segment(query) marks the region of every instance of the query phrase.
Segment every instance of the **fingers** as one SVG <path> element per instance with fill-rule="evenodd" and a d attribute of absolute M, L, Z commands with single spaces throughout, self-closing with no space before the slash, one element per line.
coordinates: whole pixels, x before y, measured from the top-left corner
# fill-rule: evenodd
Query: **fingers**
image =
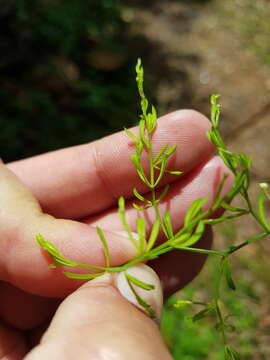
<path fill-rule="evenodd" d="M 208 198 L 208 201 L 205 205 L 205 210 L 211 206 L 219 184 L 225 173 L 227 174 L 228 170 L 222 161 L 219 157 L 214 157 L 209 160 L 195 169 L 183 180 L 172 184 L 167 196 L 164 199 L 159 205 L 159 209 L 162 215 L 167 210 L 169 210 L 171 215 L 173 230 L 176 231 L 182 226 L 187 209 L 191 205 L 194 200 L 201 198 Z M 93 225 L 97 225 L 105 229 L 109 228 L 113 230 L 122 230 L 122 225 L 116 209 L 111 209 L 101 216 L 97 216 L 92 218 L 86 219 L 86 223 Z M 127 209 L 126 213 L 128 221 L 133 231 L 136 231 L 136 221 L 138 214 L 137 210 L 133 208 L 132 203 L 127 204 Z M 153 208 L 149 208 L 144 212 L 139 214 L 144 218 L 149 231 L 155 219 L 155 212 Z M 223 195 L 230 190 L 233 177 L 230 175 L 225 182 L 222 193 Z"/>
<path fill-rule="evenodd" d="M 170 360 L 171 357 L 164 345 L 155 322 L 128 302 L 120 293 L 130 295 L 130 290 L 127 283 L 110 275 L 89 282 L 67 298 L 62 304 L 58 310 L 51 325 L 42 340 L 40 345 L 29 354 L 25 360 L 78 358 L 82 360 L 87 359 L 107 359 L 152 360 Z M 160 293 L 160 287 L 158 279 L 151 269 L 146 266 L 133 268 L 133 275 L 137 274 L 142 281 L 147 281 L 156 286 L 156 290 L 150 290 L 154 294 L 148 296 L 146 301 L 152 302 L 152 306 L 160 307 L 161 302 Z"/>
<path fill-rule="evenodd" d="M 10 329 L 5 325 L 2 323 L 0 323 L 0 358 L 4 360 L 21 360 L 26 353 L 27 349 L 27 348 L 25 340 L 22 335 L 17 331 Z"/>
<path fill-rule="evenodd" d="M 81 223 L 69 220 L 58 220 L 41 212 L 40 206 L 31 194 L 18 180 L 15 175 L 2 164 L 0 164 L 0 201 L 1 205 L 0 218 L 0 226 L 1 230 L 0 237 L 0 279 L 9 282 L 25 291 L 39 295 L 55 297 L 63 296 L 77 288 L 81 282 L 73 279 L 69 279 L 64 276 L 61 269 L 51 269 L 47 266 L 53 261 L 41 249 L 35 239 L 36 234 L 40 233 L 49 241 L 59 248 L 62 254 L 72 260 L 93 265 L 104 265 L 105 261 L 102 246 L 94 228 Z M 112 232 L 105 233 L 109 247 L 112 266 L 119 265 L 133 258 L 137 254 L 128 239 Z"/>
<path fill-rule="evenodd" d="M 0 282 L 0 318 L 5 321 L 6 324 L 10 325 L 14 328 L 22 330 L 35 328 L 50 320 L 60 302 L 60 299 L 55 299 L 42 297 L 27 293 L 5 282 Z"/>
<path fill-rule="evenodd" d="M 81 218 L 104 210 L 114 205 L 119 196 L 131 197 L 134 186 L 142 192 L 147 190 L 140 180 L 129 157 L 134 150 L 134 144 L 123 131 L 95 142 L 58 151 L 13 163 L 8 165 L 31 190 L 40 202 L 44 210 L 54 216 L 68 218 Z M 202 115 L 192 110 L 184 110 L 172 113 L 159 119 L 158 126 L 153 139 L 154 152 L 158 151 L 165 145 L 177 145 L 177 150 L 169 164 L 170 170 L 180 170 L 186 173 L 193 169 L 208 158 L 213 153 L 213 147 L 206 137 L 206 132 L 210 127 L 210 122 Z M 170 182 L 175 180 L 175 176 L 168 175 L 165 181 Z M 133 132 L 137 133 L 137 128 L 133 128 Z"/>

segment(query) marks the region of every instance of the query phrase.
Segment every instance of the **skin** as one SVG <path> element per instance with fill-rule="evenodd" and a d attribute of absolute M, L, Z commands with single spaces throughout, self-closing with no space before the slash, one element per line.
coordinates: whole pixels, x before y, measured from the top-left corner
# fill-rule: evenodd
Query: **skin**
<path fill-rule="evenodd" d="M 121 295 L 112 276 L 87 282 L 65 278 L 62 270 L 73 271 L 69 268 L 48 269 L 51 259 L 34 240 L 36 234 L 40 233 L 57 247 L 64 256 L 75 261 L 96 265 L 104 265 L 104 256 L 95 229 L 96 224 L 103 228 L 109 246 L 112 266 L 118 266 L 135 257 L 137 253 L 122 232 L 122 227 L 117 214 L 117 198 L 123 194 L 128 200 L 128 219 L 135 232 L 136 211 L 132 209 L 132 188 L 136 187 L 142 194 L 147 194 L 148 189 L 141 184 L 130 160 L 130 155 L 135 148 L 125 133 L 121 132 L 92 143 L 65 149 L 4 165 L 0 163 L 0 320 L 0 359 L 17 360 L 26 356 L 26 360 L 45 359 L 171 359 L 159 333 L 157 325 Z M 220 159 L 212 155 L 214 150 L 205 135 L 211 124 L 203 115 L 190 110 L 181 110 L 160 118 L 153 140 L 154 150 L 158 151 L 164 144 L 177 145 L 177 150 L 169 164 L 169 169 L 185 171 L 180 177 L 167 175 L 162 184 L 171 183 L 171 190 L 160 206 L 160 212 L 170 208 L 174 229 L 181 227 L 186 209 L 196 198 L 209 197 L 206 208 L 210 206 L 218 184 L 226 170 Z M 181 288 L 198 274 L 205 260 L 205 256 L 177 251 L 168 254 L 148 264 L 159 274 L 166 297 Z M 197 246 L 207 248 L 211 246 L 211 231 L 207 230 Z M 150 208 L 145 215 L 149 229 L 154 218 Z M 231 179 L 226 182 L 224 192 L 230 189 Z"/>

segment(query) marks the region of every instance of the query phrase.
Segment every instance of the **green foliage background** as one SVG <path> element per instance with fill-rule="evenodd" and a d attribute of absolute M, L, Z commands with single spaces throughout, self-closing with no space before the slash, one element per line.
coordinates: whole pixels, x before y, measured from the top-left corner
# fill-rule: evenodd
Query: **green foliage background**
<path fill-rule="evenodd" d="M 0 0 L 0 22 L 5 31 L 0 33 L 0 75 L 1 79 L 0 100 L 1 104 L 0 121 L 0 156 L 6 161 L 17 159 L 54 149 L 89 141 L 123 128 L 132 124 L 135 119 L 131 108 L 136 99 L 133 73 L 129 60 L 114 69 L 103 69 L 93 63 L 89 58 L 92 51 L 98 48 L 105 49 L 113 54 L 123 51 L 120 37 L 125 25 L 121 17 L 118 0 L 79 1 L 73 0 L 11 0 L 9 2 Z"/>

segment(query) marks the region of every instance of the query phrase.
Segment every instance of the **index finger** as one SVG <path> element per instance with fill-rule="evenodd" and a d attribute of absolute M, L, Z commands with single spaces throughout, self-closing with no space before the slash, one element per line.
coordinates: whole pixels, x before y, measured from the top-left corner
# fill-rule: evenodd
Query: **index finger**
<path fill-rule="evenodd" d="M 94 142 L 57 151 L 12 163 L 7 165 L 34 194 L 41 204 L 44 211 L 57 217 L 78 219 L 95 214 L 114 206 L 119 196 L 132 197 L 132 188 L 136 187 L 143 193 L 148 190 L 141 182 L 130 160 L 130 155 L 134 150 L 133 143 L 123 131 Z M 182 110 L 164 116 L 159 119 L 157 128 L 153 138 L 154 153 L 158 151 L 165 145 L 177 145 L 177 149 L 169 166 L 171 170 L 180 170 L 186 173 L 193 169 L 212 154 L 213 147 L 206 137 L 205 133 L 210 127 L 210 123 L 206 117 L 194 111 L 188 110 Z M 171 182 L 175 180 L 175 176 L 169 175 L 165 177 L 165 182 Z M 132 131 L 136 133 L 137 129 L 135 127 Z"/>

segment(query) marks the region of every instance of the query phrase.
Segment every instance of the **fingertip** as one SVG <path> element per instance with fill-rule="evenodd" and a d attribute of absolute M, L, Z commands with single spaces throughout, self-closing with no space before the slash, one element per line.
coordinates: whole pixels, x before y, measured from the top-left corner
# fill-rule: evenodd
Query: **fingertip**
<path fill-rule="evenodd" d="M 149 285 L 155 286 L 150 290 L 146 290 L 139 287 L 134 284 L 131 285 L 135 290 L 137 295 L 141 297 L 145 303 L 151 306 L 151 308 L 154 312 L 153 318 L 158 322 L 160 321 L 163 303 L 163 295 L 160 281 L 158 276 L 152 268 L 144 264 L 138 264 L 133 266 L 122 272 L 116 273 L 107 273 L 94 279 L 89 281 L 81 286 L 80 288 L 96 287 L 105 286 L 112 286 L 116 288 L 122 296 L 124 298 L 130 303 L 141 310 L 149 316 L 149 314 L 143 306 L 139 302 L 131 288 L 126 277 L 126 274 L 132 275 L 135 278 Z"/>
<path fill-rule="evenodd" d="M 159 120 L 159 125 L 157 130 L 158 148 L 165 144 L 171 143 L 177 145 L 178 147 L 177 151 L 174 156 L 175 158 L 175 164 L 182 164 L 180 169 L 186 173 L 190 171 L 213 155 L 215 149 L 213 145 L 207 137 L 206 133 L 212 127 L 209 119 L 202 114 L 194 110 L 186 109 L 178 110 L 161 117 Z"/>
<path fill-rule="evenodd" d="M 206 137 L 206 133 L 211 127 L 211 123 L 209 119 L 204 115 L 196 110 L 190 109 L 181 109 L 170 113 L 163 116 L 158 120 L 163 121 L 167 121 L 169 128 L 173 127 L 175 129 L 179 131 L 179 129 L 184 130 L 186 133 L 185 129 L 195 131 L 196 136 L 201 136 L 213 147 Z M 191 134 L 192 136 L 192 131 Z"/>
<path fill-rule="evenodd" d="M 55 353 L 59 354 L 59 358 L 68 353 L 71 358 L 75 355 L 81 359 L 95 358 L 111 358 L 112 356 L 118 359 L 171 359 L 170 355 L 164 344 L 157 327 L 156 324 L 135 307 L 121 295 L 119 288 L 123 289 L 122 285 L 116 286 L 119 274 L 106 274 L 98 278 L 90 281 L 86 283 L 64 300 L 58 309 L 54 318 L 47 331 L 42 338 L 40 345 L 31 353 L 33 359 L 46 359 L 55 347 Z M 154 271 L 147 269 L 143 264 L 140 276 L 144 275 L 143 279 L 152 282 Z M 138 276 L 138 270 L 132 270 L 135 271 Z M 144 278 L 148 275 L 148 279 Z"/>
<path fill-rule="evenodd" d="M 220 186 L 222 181 L 224 180 L 224 182 L 220 195 L 221 197 L 231 190 L 234 178 L 234 176 L 230 169 L 226 166 L 220 156 L 215 156 L 207 162 L 205 166 L 205 171 L 211 173 L 213 170 L 214 174 L 212 177 L 213 179 L 213 185 L 214 189 L 213 193 L 215 194 Z"/>
<path fill-rule="evenodd" d="M 131 275 L 137 279 L 146 283 L 155 287 L 151 290 L 145 290 L 133 284 L 133 288 L 135 288 L 136 293 L 141 297 L 146 304 L 150 306 L 153 311 L 153 318 L 158 322 L 160 321 L 162 309 L 163 301 L 163 296 L 160 281 L 157 275 L 153 269 L 148 266 L 144 264 L 139 264 L 129 268 L 129 269 L 118 274 L 117 278 L 115 280 L 115 285 L 123 297 L 138 308 L 146 313 L 146 314 L 151 316 L 151 313 L 147 312 L 145 307 L 139 303 L 137 298 L 127 280 L 126 275 L 127 274 Z"/>
<path fill-rule="evenodd" d="M 163 116 L 160 119 L 166 118 L 167 120 L 169 119 L 172 121 L 178 121 L 184 119 L 189 122 L 196 126 L 206 127 L 205 128 L 205 129 L 209 129 L 211 127 L 211 123 L 209 119 L 204 115 L 200 112 L 197 111 L 193 109 L 179 109 Z"/>

